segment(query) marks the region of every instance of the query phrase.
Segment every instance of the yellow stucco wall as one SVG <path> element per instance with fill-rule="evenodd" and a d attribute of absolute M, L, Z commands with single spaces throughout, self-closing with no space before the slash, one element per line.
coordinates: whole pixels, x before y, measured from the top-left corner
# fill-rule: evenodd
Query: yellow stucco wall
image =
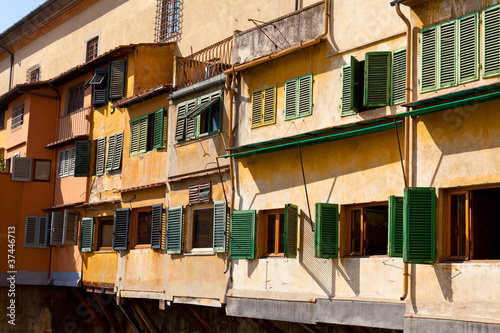
<path fill-rule="evenodd" d="M 96 251 L 83 254 L 83 273 L 82 278 L 85 283 L 99 283 L 114 284 L 116 277 L 116 272 L 118 253 L 114 251 Z"/>

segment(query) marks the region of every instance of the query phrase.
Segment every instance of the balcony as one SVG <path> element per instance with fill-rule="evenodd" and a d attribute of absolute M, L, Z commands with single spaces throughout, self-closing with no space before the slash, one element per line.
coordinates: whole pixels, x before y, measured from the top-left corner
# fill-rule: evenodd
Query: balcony
<path fill-rule="evenodd" d="M 86 107 L 82 109 L 59 118 L 58 125 L 58 130 L 57 135 L 56 142 L 51 143 L 46 147 L 55 147 L 63 144 L 70 140 L 88 136 L 90 131 L 90 123 L 89 119 L 90 111 L 90 107 Z"/>
<path fill-rule="evenodd" d="M 231 36 L 191 55 L 177 60 L 176 68 L 177 76 L 176 88 L 183 88 L 221 74 L 225 70 L 229 69 L 231 65 L 231 61 L 232 43 L 233 37 Z"/>

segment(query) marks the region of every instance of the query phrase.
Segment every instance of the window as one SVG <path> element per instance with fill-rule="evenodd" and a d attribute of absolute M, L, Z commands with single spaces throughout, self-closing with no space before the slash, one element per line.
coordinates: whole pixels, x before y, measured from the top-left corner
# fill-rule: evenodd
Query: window
<path fill-rule="evenodd" d="M 192 248 L 213 248 L 213 237 L 214 215 L 214 208 L 206 208 L 204 209 L 197 209 L 193 210 L 193 221 L 192 244 Z"/>
<path fill-rule="evenodd" d="M 453 86 L 478 79 L 478 61 L 479 57 L 478 50 L 479 41 L 478 36 L 478 12 L 436 25 L 422 29 L 421 36 L 421 78 L 420 80 L 421 92 L 426 92 Z"/>
<path fill-rule="evenodd" d="M 209 180 L 208 182 L 204 182 L 192 185 L 189 188 L 189 202 L 190 204 L 210 201 L 211 199 L 211 183 Z"/>
<path fill-rule="evenodd" d="M 477 260 L 500 259 L 500 250 L 498 246 L 496 236 L 500 231 L 500 226 L 497 221 L 495 210 L 500 204 L 500 188 L 489 188 L 487 189 L 465 190 L 449 191 L 448 196 L 449 244 L 448 249 L 448 255 L 449 259 L 467 260 L 472 259 Z"/>
<path fill-rule="evenodd" d="M 152 215 L 152 211 L 151 207 L 147 208 L 143 208 L 136 210 L 136 224 L 135 241 L 135 245 L 147 245 L 151 244 L 151 237 Z"/>
<path fill-rule="evenodd" d="M 181 8 L 181 0 L 157 0 L 157 12 L 156 17 L 155 38 L 157 42 L 164 42 L 178 36 L 180 32 Z"/>
<path fill-rule="evenodd" d="M 265 213 L 266 232 L 266 255 L 271 256 L 284 256 L 284 233 L 285 217 L 284 210 L 279 210 L 277 211 L 271 211 Z"/>
<path fill-rule="evenodd" d="M 34 181 L 43 181 L 47 182 L 50 181 L 50 173 L 51 161 L 49 160 L 41 160 L 35 159 L 34 162 Z"/>
<path fill-rule="evenodd" d="M 77 228 L 79 217 L 79 212 L 70 210 L 66 210 L 63 212 L 53 212 L 51 216 L 51 229 L 50 246 L 69 246 L 76 245 Z"/>
<path fill-rule="evenodd" d="M 254 128 L 277 123 L 276 122 L 276 85 L 264 88 L 256 90 L 252 92 L 252 104 L 251 123 L 251 127 Z"/>
<path fill-rule="evenodd" d="M 342 116 L 349 116 L 376 107 L 400 104 L 405 101 L 406 71 L 406 48 L 394 51 L 372 52 L 365 53 L 365 61 L 359 61 L 351 55 L 350 64 L 342 67 L 342 93 L 341 112 Z"/>
<path fill-rule="evenodd" d="M 98 246 L 99 250 L 108 250 L 112 249 L 113 243 L 113 217 L 102 217 L 98 219 L 100 224 L 99 237 Z"/>
<path fill-rule="evenodd" d="M 26 216 L 25 221 L 24 247 L 33 248 L 44 248 L 48 247 L 48 245 L 50 234 L 50 218 L 48 214 L 45 216 Z"/>
<path fill-rule="evenodd" d="M 102 105 L 106 105 L 108 101 L 108 69 L 96 69 L 92 78 L 88 81 L 87 85 L 93 85 L 93 97 L 92 101 L 93 105 L 97 106 Z"/>
<path fill-rule="evenodd" d="M 165 119 L 165 113 L 163 108 L 152 113 L 135 118 L 131 120 L 131 134 L 130 153 L 131 155 L 144 153 L 151 150 L 165 147 Z"/>
<path fill-rule="evenodd" d="M 94 59 L 98 56 L 99 42 L 99 36 L 96 36 L 86 42 L 86 62 L 92 61 Z"/>
<path fill-rule="evenodd" d="M 84 91 L 83 85 L 78 85 L 80 86 L 73 87 L 69 89 L 69 98 L 67 114 L 71 114 L 72 113 L 77 112 L 83 109 Z"/>
<path fill-rule="evenodd" d="M 221 131 L 222 107 L 222 91 L 217 91 L 186 102 L 180 103 L 177 108 L 177 119 L 175 135 L 175 139 L 178 141 L 182 141 L 192 139 L 196 139 L 203 136 L 219 132 Z"/>
<path fill-rule="evenodd" d="M 369 206 L 353 207 L 348 210 L 348 216 L 350 220 L 350 255 L 383 255 L 387 253 L 388 225 L 388 205 L 371 205 Z"/>
<path fill-rule="evenodd" d="M 41 76 L 41 70 L 40 65 L 36 65 L 27 69 L 26 77 L 26 81 L 29 82 L 35 82 L 40 80 Z"/>
<path fill-rule="evenodd" d="M 5 128 L 5 114 L 6 114 L 5 110 L 0 110 L 0 130 L 6 129 Z"/>
<path fill-rule="evenodd" d="M 114 171 L 121 170 L 121 165 L 123 146 L 123 132 L 109 136 L 108 151 L 106 166 L 106 170 L 108 173 Z M 96 163 L 104 164 L 104 153 L 99 151 L 98 150 L 98 155 L 99 159 Z M 96 148 L 103 148 L 101 143 L 101 147 Z M 104 144 L 105 146 L 105 139 Z"/>
<path fill-rule="evenodd" d="M 24 108 L 24 103 L 21 103 L 21 104 L 14 106 L 12 113 L 11 129 L 17 128 L 23 124 Z"/>
<path fill-rule="evenodd" d="M 76 154 L 76 147 L 72 147 L 64 150 L 59 151 L 58 162 L 58 178 L 66 177 L 72 175 L 74 175 L 74 170 Z"/>
<path fill-rule="evenodd" d="M 312 114 L 312 82 L 313 84 L 312 74 L 308 74 L 285 82 L 285 111 L 284 109 L 285 120 L 289 120 L 310 115 Z"/>

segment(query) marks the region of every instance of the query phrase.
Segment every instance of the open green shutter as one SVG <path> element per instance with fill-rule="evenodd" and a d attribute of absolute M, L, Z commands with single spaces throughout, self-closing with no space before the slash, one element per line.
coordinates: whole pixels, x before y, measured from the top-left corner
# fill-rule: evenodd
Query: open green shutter
<path fill-rule="evenodd" d="M 315 257 L 329 259 L 333 259 L 338 258 L 339 214 L 339 208 L 337 204 L 316 203 L 315 208 L 316 217 L 315 220 Z"/>
<path fill-rule="evenodd" d="M 163 218 L 163 204 L 157 204 L 152 206 L 152 211 L 151 234 L 151 249 L 160 249 L 162 244 L 162 240 Z"/>
<path fill-rule="evenodd" d="M 404 194 L 403 213 L 403 261 L 406 263 L 435 263 L 435 203 L 436 197 L 434 188 L 405 188 Z"/>
<path fill-rule="evenodd" d="M 107 172 L 112 171 L 113 167 L 113 161 L 115 153 L 116 141 L 116 134 L 109 136 L 108 146 L 107 159 L 106 166 L 106 170 Z"/>
<path fill-rule="evenodd" d="M 226 238 L 227 216 L 226 209 L 227 205 L 225 200 L 220 201 L 214 201 L 214 215 L 213 238 L 213 252 L 225 252 L 226 248 Z"/>
<path fill-rule="evenodd" d="M 498 75 L 500 74 L 500 5 L 496 5 L 491 7 L 490 7 L 483 10 L 483 61 L 483 76 L 488 77 Z"/>
<path fill-rule="evenodd" d="M 297 92 L 298 78 L 294 79 L 288 80 L 285 83 L 285 103 L 284 116 L 285 120 L 295 119 L 297 115 Z"/>
<path fill-rule="evenodd" d="M 342 97 L 341 112 L 342 116 L 346 116 L 355 114 L 359 112 L 360 106 L 360 98 L 359 94 L 360 90 L 359 83 L 360 85 L 360 66 L 359 62 L 355 57 L 351 56 L 350 61 L 350 65 L 344 65 L 342 68 Z"/>
<path fill-rule="evenodd" d="M 197 119 L 196 117 L 194 118 L 187 118 L 186 121 L 186 139 L 192 139 L 196 137 L 196 129 Z M 197 101 L 195 100 L 193 101 L 192 101 L 187 104 L 187 108 L 186 110 L 187 114 L 191 113 L 197 105 Z"/>
<path fill-rule="evenodd" d="M 121 169 L 121 165 L 123 149 L 123 144 L 124 132 L 120 132 L 122 133 L 117 133 L 115 136 L 115 148 L 113 157 L 112 162 L 112 170 L 117 170 Z"/>
<path fill-rule="evenodd" d="M 275 124 L 276 122 L 276 85 L 274 85 L 274 86 L 266 88 L 264 91 L 263 120 L 263 125 Z"/>
<path fill-rule="evenodd" d="M 98 84 L 92 84 L 93 88 L 93 96 L 92 101 L 93 105 L 100 105 L 107 104 L 108 92 L 107 85 L 108 87 L 108 69 L 95 69 L 93 80 L 95 78 L 99 79 L 102 82 Z"/>
<path fill-rule="evenodd" d="M 110 68 L 109 99 L 120 99 L 125 96 L 126 78 L 126 60 L 121 60 L 117 61 L 110 62 Z"/>
<path fill-rule="evenodd" d="M 92 217 L 84 217 L 81 221 L 81 230 L 80 247 L 80 251 L 83 252 L 91 252 L 92 250 L 93 239 L 94 223 L 94 218 Z"/>
<path fill-rule="evenodd" d="M 435 26 L 421 30 L 421 78 L 421 92 L 425 92 L 435 90 L 437 87 L 437 30 Z"/>
<path fill-rule="evenodd" d="M 121 250 L 127 250 L 128 248 L 129 225 L 130 217 L 130 209 L 117 209 L 115 213 L 113 227 L 113 242 L 112 246 L 114 251 Z"/>
<path fill-rule="evenodd" d="M 404 48 L 393 52 L 392 59 L 392 100 L 391 104 L 395 105 L 403 103 L 406 101 L 406 48 Z"/>
<path fill-rule="evenodd" d="M 186 112 L 187 104 L 187 103 L 182 103 L 184 104 L 179 104 L 177 108 L 177 119 L 175 133 L 175 140 L 180 141 L 184 139 L 185 137 Z"/>
<path fill-rule="evenodd" d="M 164 136 L 163 133 L 164 124 L 163 126 L 164 117 L 164 109 L 160 109 L 155 112 L 154 121 L 154 125 L 153 144 L 153 148 L 161 148 L 165 146 L 163 139 Z"/>
<path fill-rule="evenodd" d="M 230 236 L 229 253 L 230 259 L 255 259 L 255 250 L 256 226 L 257 216 L 255 210 L 249 210 L 245 211 L 231 211 Z"/>
<path fill-rule="evenodd" d="M 138 152 L 140 153 L 144 153 L 147 151 L 148 135 L 148 116 L 146 115 L 142 117 L 141 116 L 139 127 L 139 138 L 138 143 L 139 141 Z"/>
<path fill-rule="evenodd" d="M 388 209 L 388 251 L 387 255 L 391 257 L 398 257 L 402 258 L 403 254 L 403 197 L 390 196 L 388 202 L 389 202 Z"/>
<path fill-rule="evenodd" d="M 95 164 L 96 175 L 103 175 L 104 173 L 105 161 L 106 151 L 105 153 L 106 145 L 106 137 L 101 138 L 97 139 L 96 148 L 96 166 Z"/>
<path fill-rule="evenodd" d="M 166 252 L 169 254 L 180 254 L 182 251 L 182 242 L 183 220 L 183 206 L 177 206 L 175 207 L 169 207 L 167 216 L 166 239 Z"/>
<path fill-rule="evenodd" d="M 364 96 L 364 105 L 370 107 L 386 106 L 390 104 L 390 100 L 391 94 L 390 95 L 392 52 L 367 52 L 365 56 Z"/>
<path fill-rule="evenodd" d="M 312 114 L 312 92 L 313 78 L 312 73 L 298 78 L 298 117 L 308 116 Z"/>
<path fill-rule="evenodd" d="M 290 258 L 296 258 L 297 253 L 298 219 L 298 207 L 292 204 L 286 204 L 285 207 L 285 232 L 284 236 L 285 250 L 285 257 Z"/>
<path fill-rule="evenodd" d="M 439 25 L 439 89 L 456 85 L 456 65 L 457 61 L 456 44 L 456 19 Z"/>
<path fill-rule="evenodd" d="M 478 24 L 478 12 L 475 13 L 471 14 L 457 19 L 458 23 L 458 75 L 458 83 L 460 84 L 479 79 L 478 62 L 479 55 Z"/>
<path fill-rule="evenodd" d="M 89 169 L 90 152 L 91 142 L 88 140 L 81 141 L 76 141 L 76 152 L 74 174 L 75 177 L 87 177 Z"/>

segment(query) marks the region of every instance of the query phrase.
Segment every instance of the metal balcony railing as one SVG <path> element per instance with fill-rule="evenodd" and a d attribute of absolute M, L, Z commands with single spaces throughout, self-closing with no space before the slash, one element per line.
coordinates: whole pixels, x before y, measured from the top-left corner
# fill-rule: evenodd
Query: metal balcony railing
<path fill-rule="evenodd" d="M 86 107 L 78 111 L 71 113 L 60 118 L 59 119 L 57 138 L 57 142 L 65 141 L 77 137 L 82 136 L 89 135 L 90 128 L 89 115 L 90 111 L 90 107 Z"/>
<path fill-rule="evenodd" d="M 210 78 L 222 73 L 225 70 L 230 68 L 231 61 L 232 43 L 233 37 L 231 36 L 191 55 L 177 60 L 177 88 L 182 88 Z"/>

